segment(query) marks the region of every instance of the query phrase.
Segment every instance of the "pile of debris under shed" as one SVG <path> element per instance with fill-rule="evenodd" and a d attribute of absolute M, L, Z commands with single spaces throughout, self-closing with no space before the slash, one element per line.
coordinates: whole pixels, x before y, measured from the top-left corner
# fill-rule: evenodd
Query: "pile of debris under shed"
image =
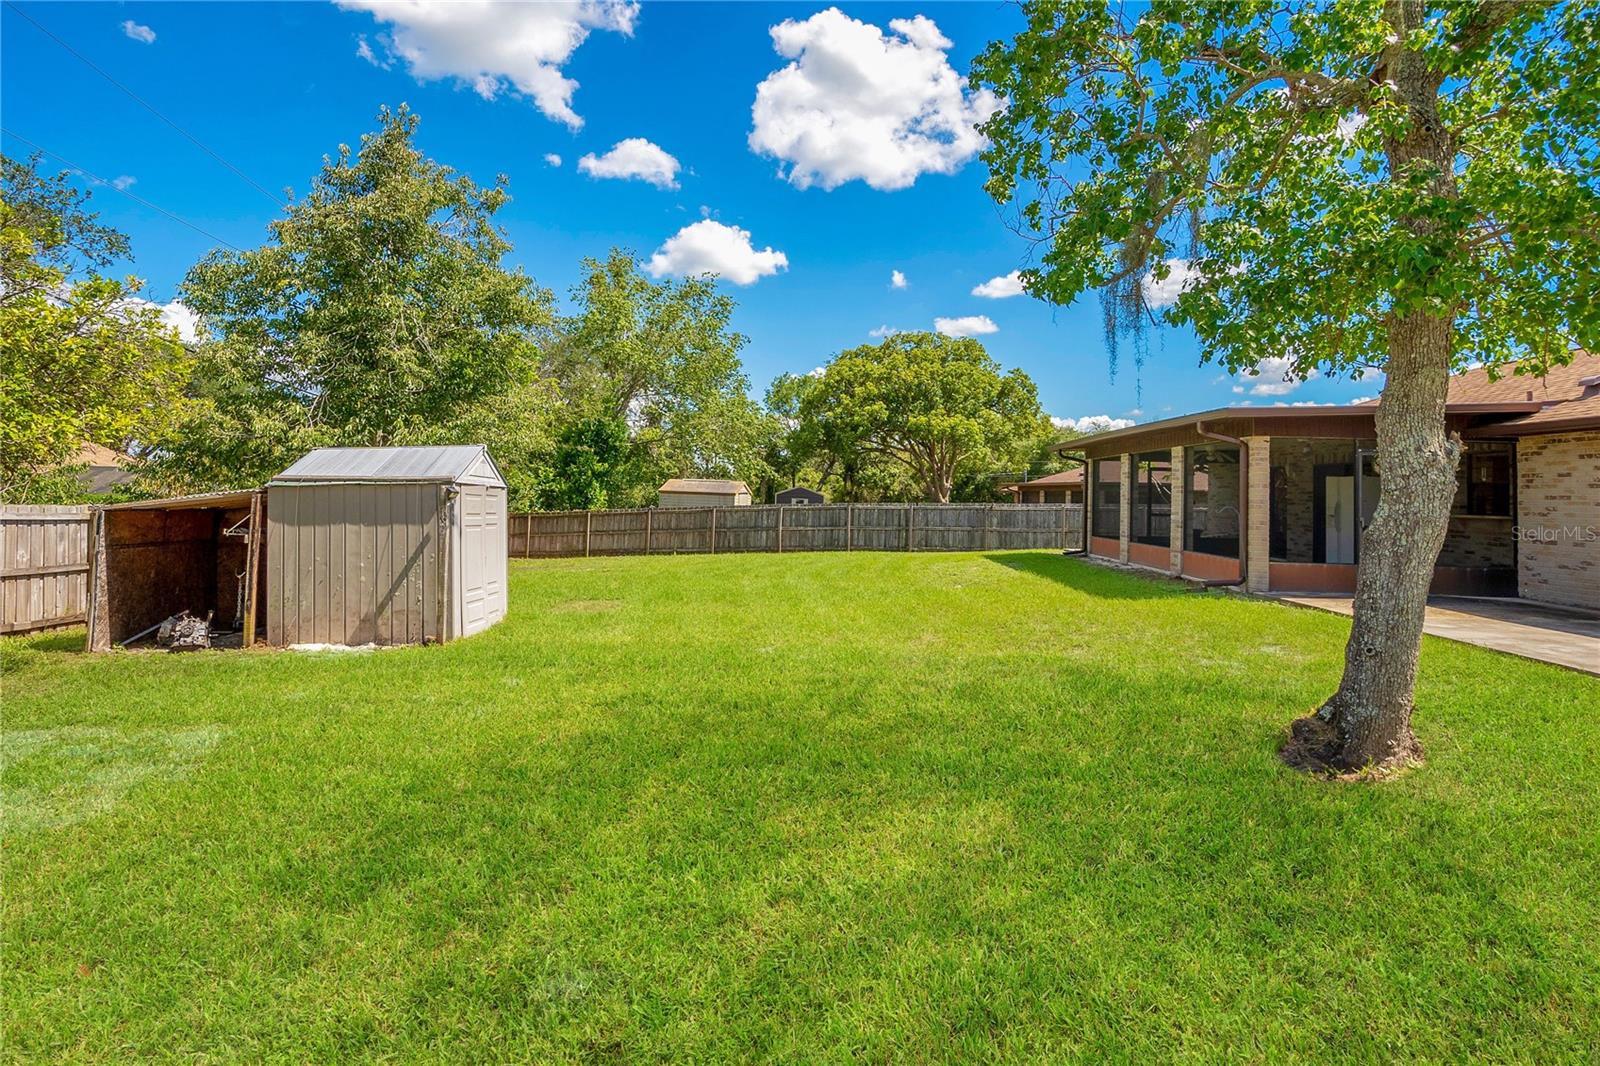
<path fill-rule="evenodd" d="M 331 448 L 312 451 L 262 488 L 96 507 L 92 528 L 88 647 L 96 652 L 146 641 L 172 648 L 250 646 L 263 634 L 271 646 L 433 643 L 475 633 L 502 619 L 506 609 L 506 483 L 482 444 L 415 448 Z"/>
<path fill-rule="evenodd" d="M 183 610 L 121 642 L 119 646 L 126 648 L 153 635 L 154 643 L 173 651 L 182 651 L 203 649 L 224 645 L 223 641 L 214 642 L 214 637 L 238 636 L 237 630 L 226 632 L 217 632 L 212 629 L 211 622 L 214 612 L 209 610 L 203 620 Z"/>

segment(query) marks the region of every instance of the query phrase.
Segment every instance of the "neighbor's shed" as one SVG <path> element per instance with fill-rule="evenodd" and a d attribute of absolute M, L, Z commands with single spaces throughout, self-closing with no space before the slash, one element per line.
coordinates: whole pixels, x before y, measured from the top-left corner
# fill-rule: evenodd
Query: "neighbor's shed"
<path fill-rule="evenodd" d="M 751 493 L 744 481 L 713 479 L 673 478 L 663 483 L 659 490 L 659 507 L 666 508 L 746 506 L 751 505 Z"/>
<path fill-rule="evenodd" d="M 310 452 L 267 484 L 266 639 L 275 646 L 315 643 L 389 645 L 447 640 L 484 630 L 505 616 L 507 605 L 507 484 L 482 444 L 427 447 L 324 448 Z"/>
<path fill-rule="evenodd" d="M 826 502 L 823 494 L 814 490 L 797 486 L 779 491 L 775 495 L 775 502 L 780 505 L 820 505 Z"/>

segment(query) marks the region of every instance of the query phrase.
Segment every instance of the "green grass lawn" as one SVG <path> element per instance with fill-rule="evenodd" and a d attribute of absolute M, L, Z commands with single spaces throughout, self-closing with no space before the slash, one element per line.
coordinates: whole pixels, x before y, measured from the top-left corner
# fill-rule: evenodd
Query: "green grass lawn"
<path fill-rule="evenodd" d="M 1332 784 L 1291 773 L 1274 759 L 1283 728 L 1335 687 L 1347 621 L 1324 614 L 1133 578 L 1049 554 L 665 557 L 513 564 L 511 618 L 490 632 L 450 646 L 361 653 L 78 654 L 82 632 L 4 641 L 4 1055 L 14 1060 L 278 1060 L 1091 1061 L 1407 1059 L 1594 1062 L 1600 1051 L 1600 681 L 1429 637 L 1423 653 L 1416 722 L 1429 764 L 1387 784 Z"/>

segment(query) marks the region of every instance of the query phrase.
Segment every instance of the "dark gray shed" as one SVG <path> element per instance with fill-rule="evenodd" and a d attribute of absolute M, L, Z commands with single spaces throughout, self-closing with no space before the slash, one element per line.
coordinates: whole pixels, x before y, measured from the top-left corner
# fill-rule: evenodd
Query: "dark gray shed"
<path fill-rule="evenodd" d="M 775 493 L 775 503 L 782 505 L 819 505 L 826 502 L 822 493 L 807 488 L 795 486 Z"/>
<path fill-rule="evenodd" d="M 447 640 L 484 630 L 505 616 L 507 601 L 506 483 L 483 445 L 328 449 L 311 452 L 267 484 L 266 639 L 275 646 L 302 644 L 401 644 Z"/>

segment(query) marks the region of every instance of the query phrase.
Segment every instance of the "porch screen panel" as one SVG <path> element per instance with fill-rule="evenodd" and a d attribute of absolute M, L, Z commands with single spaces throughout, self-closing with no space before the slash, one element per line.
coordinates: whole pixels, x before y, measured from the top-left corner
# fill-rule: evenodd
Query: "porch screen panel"
<path fill-rule="evenodd" d="M 1230 557 L 1238 557 L 1242 479 L 1239 448 L 1218 445 L 1186 449 L 1186 539 L 1185 550 Z"/>
<path fill-rule="evenodd" d="M 1170 451 L 1143 453 L 1135 456 L 1130 539 L 1139 543 L 1164 546 L 1169 545 L 1172 498 L 1172 477 Z"/>
<path fill-rule="evenodd" d="M 1121 479 L 1121 458 L 1095 460 L 1092 465 L 1093 499 L 1091 522 L 1091 532 L 1093 536 L 1116 539 L 1120 536 Z"/>

